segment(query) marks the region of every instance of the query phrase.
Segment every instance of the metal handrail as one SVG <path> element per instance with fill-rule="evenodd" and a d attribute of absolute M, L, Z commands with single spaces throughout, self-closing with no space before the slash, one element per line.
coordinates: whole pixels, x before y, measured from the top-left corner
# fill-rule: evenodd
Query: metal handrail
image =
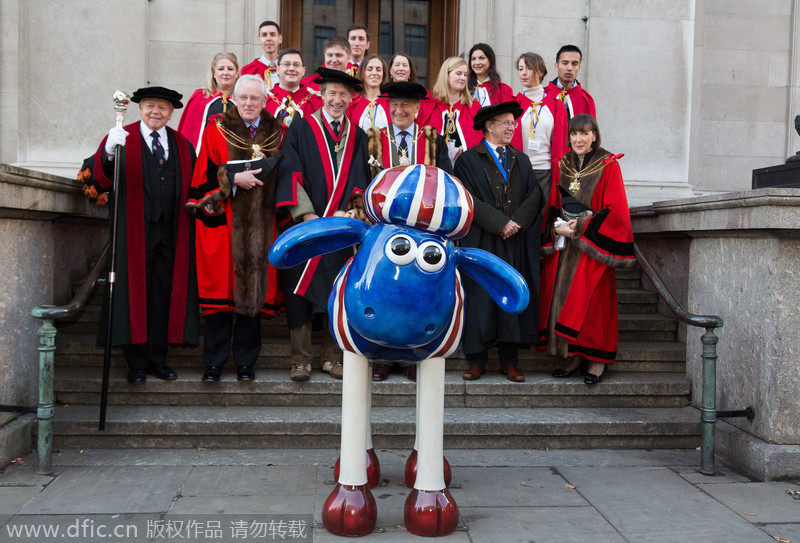
<path fill-rule="evenodd" d="M 670 310 L 680 321 L 688 325 L 705 328 L 706 332 L 701 338 L 703 346 L 702 358 L 703 362 L 701 422 L 701 458 L 700 473 L 707 475 L 715 475 L 714 459 L 715 455 L 715 424 L 717 419 L 716 398 L 716 362 L 717 358 L 716 349 L 718 338 L 714 333 L 715 329 L 723 326 L 723 318 L 713 315 L 697 315 L 686 311 L 668 289 L 658 273 L 642 253 L 638 246 L 634 243 L 634 255 L 638 263 Z"/>
<path fill-rule="evenodd" d="M 54 409 L 54 381 L 53 377 L 56 329 L 52 321 L 65 318 L 75 314 L 83 307 L 104 269 L 110 249 L 107 244 L 81 287 L 70 303 L 64 306 L 57 306 L 45 305 L 35 307 L 32 311 L 33 317 L 43 320 L 38 330 L 39 340 L 39 402 L 37 406 L 38 434 L 38 474 L 52 474 L 52 444 Z"/>

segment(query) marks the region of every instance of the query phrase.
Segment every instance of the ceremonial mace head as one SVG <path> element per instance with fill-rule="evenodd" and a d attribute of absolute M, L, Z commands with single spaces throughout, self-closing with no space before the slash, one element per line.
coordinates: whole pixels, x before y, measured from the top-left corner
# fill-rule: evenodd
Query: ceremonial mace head
<path fill-rule="evenodd" d="M 124 116 L 127 109 L 127 106 L 130 101 L 130 96 L 122 90 L 116 90 L 113 95 L 113 99 L 115 104 L 116 120 L 116 127 L 122 127 L 124 123 Z"/>

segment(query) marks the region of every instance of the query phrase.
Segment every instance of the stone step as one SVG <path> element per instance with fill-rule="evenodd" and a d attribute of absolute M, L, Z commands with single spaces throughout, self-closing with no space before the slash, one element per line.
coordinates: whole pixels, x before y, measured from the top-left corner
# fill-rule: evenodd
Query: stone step
<path fill-rule="evenodd" d="M 452 407 L 678 407 L 687 405 L 691 387 L 682 373 L 642 373 L 620 372 L 610 369 L 599 386 L 586 386 L 579 374 L 567 379 L 557 379 L 545 372 L 527 373 L 525 383 L 511 383 L 500 372 L 489 372 L 477 381 L 464 381 L 461 371 L 447 371 L 445 385 L 445 406 Z M 267 406 L 341 406 L 342 382 L 320 371 L 313 372 L 311 381 L 298 383 L 289 380 L 288 370 L 258 370 L 256 381 L 240 382 L 236 380 L 234 367 L 225 370 L 221 382 L 202 382 L 202 369 L 189 368 L 181 369 L 177 381 L 161 381 L 152 377 L 141 387 L 127 384 L 125 368 L 113 368 L 110 374 L 109 389 L 109 405 L 165 405 L 225 406 L 238 405 Z M 98 368 L 79 368 L 59 368 L 55 376 L 58 401 L 65 404 L 100 404 L 101 372 Z M 372 383 L 373 406 L 415 406 L 416 385 L 400 374 L 392 374 L 386 381 Z"/>
<path fill-rule="evenodd" d="M 658 293 L 639 289 L 617 289 L 619 314 L 643 314 L 656 313 L 658 308 Z"/>
<path fill-rule="evenodd" d="M 105 430 L 98 431 L 98 407 L 80 405 L 56 407 L 53 444 L 55 448 L 196 448 L 208 447 L 229 448 L 337 448 L 340 444 L 340 410 L 332 407 L 270 407 L 234 406 L 210 408 L 205 406 L 109 406 Z M 695 448 L 700 444 L 700 413 L 693 407 L 636 408 L 538 408 L 534 409 L 461 407 L 444 409 L 444 448 Z M 409 448 L 413 446 L 415 409 L 411 407 L 375 407 L 372 413 L 373 444 L 377 448 Z"/>
<path fill-rule="evenodd" d="M 664 372 L 685 372 L 685 348 L 683 344 L 673 341 L 654 342 L 640 341 L 620 341 L 617 358 L 613 368 L 619 371 Z M 100 367 L 103 361 L 103 349 L 95 346 L 95 334 L 59 333 L 56 338 L 56 368 L 82 366 Z M 288 338 L 271 339 L 263 345 L 256 367 L 260 369 L 281 369 L 290 367 L 290 351 Z M 519 367 L 525 370 L 550 370 L 563 366 L 563 361 L 548 354 L 531 350 L 519 350 Z M 168 354 L 168 364 L 175 369 L 187 367 L 202 368 L 202 337 L 200 346 L 192 348 L 186 347 L 170 347 Z M 465 370 L 467 366 L 462 353 L 459 349 L 447 362 L 448 369 Z M 121 349 L 112 349 L 111 367 L 126 367 Z M 490 369 L 499 368 L 496 351 L 494 348 L 490 352 Z M 234 363 L 229 355 L 229 366 Z M 318 358 L 314 364 L 319 365 Z"/>

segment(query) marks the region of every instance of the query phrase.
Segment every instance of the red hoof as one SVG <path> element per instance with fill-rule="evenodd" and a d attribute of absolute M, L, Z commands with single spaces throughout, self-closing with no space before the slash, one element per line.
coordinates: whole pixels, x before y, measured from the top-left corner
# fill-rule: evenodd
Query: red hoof
<path fill-rule="evenodd" d="M 380 462 L 373 448 L 366 451 L 367 457 L 367 484 L 370 488 L 374 488 L 380 483 Z M 334 479 L 337 483 L 339 480 L 340 466 L 340 457 L 335 461 L 334 472 Z"/>
<path fill-rule="evenodd" d="M 322 521 L 326 530 L 336 535 L 352 537 L 367 535 L 374 530 L 377 519 L 377 507 L 373 496 L 367 485 L 352 486 L 337 484 L 325 502 L 322 513 Z"/>
<path fill-rule="evenodd" d="M 458 507 L 447 489 L 436 491 L 426 491 L 414 489 L 406 499 L 404 509 L 404 522 L 408 531 L 416 535 L 428 537 L 436 537 L 449 535 L 456 529 L 459 517 Z"/>
<path fill-rule="evenodd" d="M 409 488 L 413 488 L 416 480 L 417 468 L 417 450 L 413 449 L 406 462 L 404 476 L 405 474 L 405 485 Z M 449 487 L 452 477 L 452 472 L 449 463 L 445 457 L 443 457 L 443 462 L 444 466 L 443 473 L 445 486 Z"/>

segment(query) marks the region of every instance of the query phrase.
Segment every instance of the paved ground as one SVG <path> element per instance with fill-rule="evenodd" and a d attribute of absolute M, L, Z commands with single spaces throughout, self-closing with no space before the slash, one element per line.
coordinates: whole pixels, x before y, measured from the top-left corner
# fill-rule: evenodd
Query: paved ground
<path fill-rule="evenodd" d="M 651 542 L 800 543 L 800 486 L 799 482 L 757 483 L 720 464 L 718 476 L 708 477 L 698 474 L 699 452 L 694 450 L 449 450 L 445 453 L 454 471 L 451 492 L 461 511 L 459 530 L 440 540 L 450 542 Z M 332 468 L 337 450 L 243 450 L 108 449 L 102 450 L 63 450 L 54 455 L 54 476 L 37 476 L 34 454 L 0 472 L 0 542 L 37 541 L 314 541 L 318 543 L 349 540 L 331 535 L 321 527 L 320 510 L 333 484 Z M 387 543 L 430 540 L 413 536 L 403 528 L 403 503 L 408 491 L 403 484 L 404 451 L 379 450 L 383 481 L 374 491 L 380 516 L 374 533 L 360 540 Z M 44 536 L 43 527 L 60 532 Z M 29 530 L 27 539 L 14 530 Z"/>

